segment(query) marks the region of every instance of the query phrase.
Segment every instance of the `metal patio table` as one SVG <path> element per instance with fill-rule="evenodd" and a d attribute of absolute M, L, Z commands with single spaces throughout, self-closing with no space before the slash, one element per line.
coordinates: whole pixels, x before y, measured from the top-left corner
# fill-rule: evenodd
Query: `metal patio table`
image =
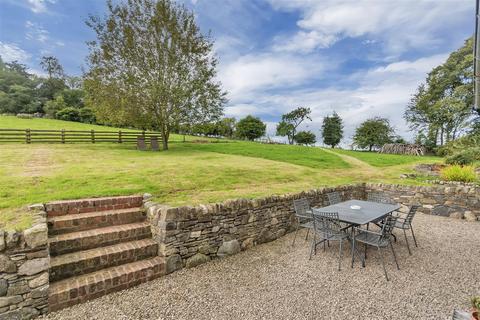
<path fill-rule="evenodd" d="M 360 200 L 350 200 L 323 207 L 318 207 L 312 208 L 313 214 L 315 211 L 328 212 L 337 212 L 340 221 L 354 226 L 367 225 L 368 230 L 368 223 L 377 223 L 382 220 L 391 213 L 401 208 L 401 206 L 397 204 L 389 204 Z M 352 209 L 351 206 L 359 206 L 361 209 Z"/>

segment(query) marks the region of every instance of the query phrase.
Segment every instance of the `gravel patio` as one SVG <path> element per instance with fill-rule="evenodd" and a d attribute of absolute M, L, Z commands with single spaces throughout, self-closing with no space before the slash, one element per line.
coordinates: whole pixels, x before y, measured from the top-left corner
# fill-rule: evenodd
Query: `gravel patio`
<path fill-rule="evenodd" d="M 396 229 L 399 241 L 395 245 L 401 270 L 396 271 L 391 253 L 386 253 L 387 269 L 391 281 L 385 280 L 380 262 L 374 249 L 370 249 L 366 268 L 362 269 L 359 261 L 350 269 L 350 245 L 345 249 L 341 272 L 337 271 L 337 243 L 324 252 L 320 249 L 312 260 L 308 261 L 309 243 L 298 237 L 295 247 L 291 246 L 293 233 L 272 242 L 258 246 L 226 259 L 214 261 L 192 269 L 185 269 L 145 284 L 47 315 L 41 319 L 109 319 L 318 319 L 449 319 L 454 308 L 468 309 L 470 296 L 480 294 L 480 224 L 453 219 L 421 214 L 417 214 L 413 222 L 420 248 L 413 248 L 413 255 L 409 256 L 402 234 Z"/>

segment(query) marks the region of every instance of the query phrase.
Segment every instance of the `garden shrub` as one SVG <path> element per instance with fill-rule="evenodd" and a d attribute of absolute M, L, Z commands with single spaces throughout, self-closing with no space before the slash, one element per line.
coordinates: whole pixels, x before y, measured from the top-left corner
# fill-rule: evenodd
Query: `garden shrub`
<path fill-rule="evenodd" d="M 62 109 L 56 113 L 56 118 L 61 120 L 70 121 L 80 121 L 80 117 L 78 109 L 70 107 L 65 107 L 67 108 Z"/>
<path fill-rule="evenodd" d="M 443 169 L 441 172 L 441 178 L 446 181 L 471 182 L 474 182 L 476 179 L 476 174 L 473 166 L 467 166 L 453 165 Z"/>
<path fill-rule="evenodd" d="M 84 123 L 88 123 L 92 124 L 95 123 L 95 115 L 92 109 L 88 108 L 89 107 L 86 107 L 79 109 L 79 115 L 80 121 Z"/>
<path fill-rule="evenodd" d="M 446 164 L 457 165 L 469 165 L 475 162 L 476 161 L 480 160 L 480 147 L 475 147 L 477 148 L 472 148 L 461 151 L 454 154 L 445 159 Z"/>

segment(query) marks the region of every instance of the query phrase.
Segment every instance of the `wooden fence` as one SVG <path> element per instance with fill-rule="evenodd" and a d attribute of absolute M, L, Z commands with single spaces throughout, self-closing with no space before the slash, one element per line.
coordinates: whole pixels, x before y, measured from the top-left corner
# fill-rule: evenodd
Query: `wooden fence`
<path fill-rule="evenodd" d="M 103 142 L 118 143 L 136 143 L 138 137 L 143 137 L 144 140 L 148 140 L 152 138 L 157 138 L 156 140 L 161 141 L 161 134 L 157 132 L 141 131 L 99 131 L 91 130 L 87 131 L 77 130 L 45 130 L 23 129 L 0 129 L 0 143 L 9 142 L 21 142 L 29 144 L 32 143 L 99 143 Z"/>

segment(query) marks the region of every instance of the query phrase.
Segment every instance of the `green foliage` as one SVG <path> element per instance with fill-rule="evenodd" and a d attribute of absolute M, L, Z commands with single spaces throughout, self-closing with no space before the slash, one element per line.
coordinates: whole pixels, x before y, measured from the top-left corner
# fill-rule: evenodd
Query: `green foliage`
<path fill-rule="evenodd" d="M 471 302 L 472 308 L 474 308 L 478 310 L 479 312 L 480 310 L 480 296 L 474 296 L 476 297 L 472 297 Z"/>
<path fill-rule="evenodd" d="M 468 165 L 472 164 L 476 161 L 480 161 L 480 147 L 475 147 L 477 148 L 472 148 L 463 150 L 456 153 L 446 158 L 445 163 L 449 164 L 460 165 Z"/>
<path fill-rule="evenodd" d="M 356 130 L 354 135 L 353 140 L 356 146 L 362 149 L 368 148 L 370 152 L 374 147 L 379 148 L 385 144 L 393 142 L 393 136 L 394 132 L 387 118 L 374 117 L 376 118 L 369 119 L 363 122 Z"/>
<path fill-rule="evenodd" d="M 450 156 L 452 155 L 468 149 L 473 148 L 480 146 L 480 133 L 473 133 L 449 142 L 442 147 L 438 148 L 437 153 L 440 156 Z"/>
<path fill-rule="evenodd" d="M 52 118 L 56 117 L 57 112 L 68 107 L 64 100 L 63 96 L 61 95 L 57 95 L 54 100 L 49 100 L 45 105 L 44 110 L 46 115 Z"/>
<path fill-rule="evenodd" d="M 69 121 L 80 121 L 80 119 L 79 110 L 75 108 L 71 107 L 66 107 L 66 108 L 59 110 L 56 114 L 56 118 L 60 120 Z"/>
<path fill-rule="evenodd" d="M 342 120 L 335 111 L 332 116 L 328 116 L 323 119 L 322 130 L 323 143 L 333 148 L 338 145 L 343 137 L 343 127 Z"/>
<path fill-rule="evenodd" d="M 316 137 L 314 133 L 310 131 L 300 131 L 295 135 L 294 139 L 297 144 L 304 145 L 314 145 L 316 142 Z"/>
<path fill-rule="evenodd" d="M 464 46 L 450 54 L 446 62 L 435 68 L 429 73 L 425 84 L 420 85 L 407 107 L 404 117 L 409 124 L 412 130 L 417 130 L 425 136 L 425 143 L 434 147 L 455 139 L 459 137 L 470 122 L 474 113 L 472 108 L 473 100 L 473 37 L 465 42 Z"/>
<path fill-rule="evenodd" d="M 196 124 L 216 121 L 221 117 L 226 99 L 220 83 L 216 79 L 217 60 L 213 52 L 213 42 L 210 37 L 202 34 L 195 20 L 194 14 L 185 7 L 169 0 L 140 0 L 124 2 L 108 1 L 106 18 L 90 17 L 86 24 L 97 34 L 97 41 L 90 42 L 89 69 L 85 76 L 84 86 L 88 94 L 87 106 L 95 109 L 98 120 L 105 123 L 157 130 L 162 133 L 163 149 L 168 149 L 168 139 L 171 131 L 180 126 L 191 127 Z"/>
<path fill-rule="evenodd" d="M 474 182 L 476 179 L 476 174 L 473 166 L 467 166 L 453 165 L 442 169 L 441 174 L 441 178 L 446 181 L 469 182 Z"/>
<path fill-rule="evenodd" d="M 239 121 L 236 126 L 236 134 L 239 138 L 244 139 L 250 140 L 252 141 L 265 135 L 266 131 L 266 124 L 261 121 L 258 117 L 254 117 L 249 115 Z"/>
<path fill-rule="evenodd" d="M 81 122 L 93 124 L 96 120 L 95 115 L 92 109 L 88 108 L 89 107 L 85 107 L 78 110 L 79 112 L 79 117 Z"/>
<path fill-rule="evenodd" d="M 60 92 L 60 94 L 68 107 L 80 108 L 84 107 L 84 99 L 85 93 L 83 90 L 79 89 L 71 89 L 67 88 Z"/>
<path fill-rule="evenodd" d="M 304 107 L 298 107 L 290 112 L 282 115 L 282 120 L 277 126 L 277 130 L 276 134 L 279 136 L 287 136 L 289 144 L 293 144 L 295 140 L 296 132 L 297 129 L 300 124 L 307 119 L 311 121 L 311 109 Z"/>

